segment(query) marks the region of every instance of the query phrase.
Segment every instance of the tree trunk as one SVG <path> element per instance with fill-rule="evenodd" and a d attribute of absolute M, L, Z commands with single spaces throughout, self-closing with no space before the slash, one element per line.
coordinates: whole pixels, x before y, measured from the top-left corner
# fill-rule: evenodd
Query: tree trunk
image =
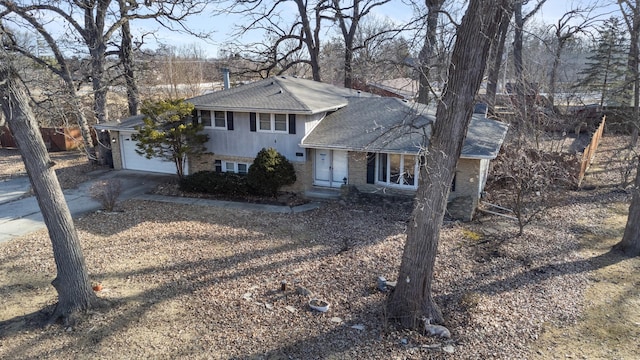
<path fill-rule="evenodd" d="M 437 40 L 437 28 L 439 13 L 443 4 L 444 0 L 424 0 L 428 10 L 426 21 L 427 32 L 424 43 L 419 55 L 420 64 L 419 73 L 418 103 L 427 104 L 429 103 L 431 90 L 430 81 L 430 71 L 436 53 L 436 49 L 435 45 Z"/>
<path fill-rule="evenodd" d="M 629 256 L 636 256 L 640 255 L 640 163 L 639 161 L 633 191 L 632 200 L 629 209 L 629 213 L 622 241 L 614 246 L 614 249 L 622 251 Z"/>
<path fill-rule="evenodd" d="M 65 87 L 70 99 L 69 100 L 76 115 L 78 125 L 80 129 L 88 159 L 91 162 L 97 160 L 96 153 L 97 151 L 93 144 L 92 136 L 90 127 L 82 109 L 72 77 L 67 61 L 52 35 L 47 31 L 33 14 L 21 7 L 16 6 L 15 2 L 0 1 L 1 4 L 17 14 L 33 26 L 33 27 L 46 42 L 53 53 L 54 57 L 58 64 L 59 68 L 53 66 L 45 65 L 51 71 L 62 78 L 65 83 Z"/>
<path fill-rule="evenodd" d="M 319 82 L 321 81 L 319 60 L 319 55 L 320 43 L 319 39 L 320 35 L 321 10 L 321 6 L 317 6 L 315 10 L 316 14 L 315 23 L 315 28 L 312 32 L 311 25 L 311 21 L 307 12 L 307 2 L 302 0 L 295 0 L 296 5 L 300 16 L 300 22 L 302 23 L 303 41 L 309 52 L 309 60 L 311 67 L 313 80 Z"/>
<path fill-rule="evenodd" d="M 514 17 L 515 25 L 514 32 L 513 55 L 514 66 L 516 86 L 516 90 L 518 105 L 521 108 L 523 120 L 526 121 L 527 108 L 526 95 L 528 91 L 525 88 L 524 69 L 522 53 L 523 49 L 523 33 L 524 21 L 522 11 L 522 0 L 516 0 L 514 4 Z"/>
<path fill-rule="evenodd" d="M 426 164 L 421 167 L 417 193 L 407 232 L 407 238 L 404 250 L 396 289 L 389 298 L 387 306 L 389 316 L 398 320 L 405 327 L 415 328 L 423 315 L 435 322 L 442 322 L 442 315 L 432 297 L 432 280 L 441 225 L 446 211 L 447 199 L 464 138 L 473 112 L 474 98 L 480 86 L 486 65 L 486 60 L 490 46 L 495 37 L 499 22 L 508 0 L 502 0 L 497 4 L 492 0 L 471 0 L 457 32 L 457 37 L 452 55 L 448 81 L 437 109 L 436 120 L 428 148 L 424 156 Z"/>
<path fill-rule="evenodd" d="M 121 30 L 122 36 L 120 54 L 120 58 L 123 68 L 127 94 L 129 115 L 134 116 L 138 114 L 139 98 L 139 91 L 135 77 L 133 48 L 132 45 L 132 38 L 129 21 L 128 20 L 123 22 Z M 126 13 L 121 15 L 121 19 L 126 17 Z M 121 5 L 121 12 L 124 7 L 125 6 Z M 124 0 L 120 0 L 121 3 Z"/>
<path fill-rule="evenodd" d="M 492 61 L 489 68 L 487 83 L 487 101 L 492 109 L 495 107 L 497 91 L 497 86 L 504 53 L 506 38 L 508 33 L 511 17 L 513 13 L 511 10 L 507 10 L 501 20 L 498 32 L 499 38 L 498 42 L 493 46 L 492 51 L 493 54 Z"/>
<path fill-rule="evenodd" d="M 107 122 L 108 118 L 107 107 L 107 88 L 104 82 L 104 72 L 105 54 L 106 48 L 105 44 L 99 41 L 95 41 L 91 52 L 92 80 L 94 99 L 94 111 L 97 123 L 102 123 Z"/>
<path fill-rule="evenodd" d="M 353 40 L 345 42 L 344 57 L 344 87 L 350 90 L 353 82 L 353 67 L 352 69 L 353 61 Z"/>
<path fill-rule="evenodd" d="M 61 76 L 65 84 L 65 87 L 70 98 L 69 101 L 77 118 L 77 123 L 80 130 L 88 160 L 91 162 L 97 161 L 97 146 L 94 146 L 93 141 L 92 130 L 82 109 L 82 106 L 79 100 L 79 95 L 78 95 L 70 73 L 67 66 L 62 66 Z"/>
<path fill-rule="evenodd" d="M 559 39 L 554 56 L 554 60 L 552 66 L 549 82 L 549 91 L 548 98 L 553 110 L 555 104 L 555 96 L 556 88 L 557 74 L 560 63 L 562 51 L 564 47 L 565 42 Z"/>
<path fill-rule="evenodd" d="M 66 320 L 78 311 L 85 310 L 97 305 L 99 300 L 92 290 L 79 239 L 62 191 L 53 168 L 54 164 L 50 159 L 39 131 L 38 126 L 29 104 L 29 99 L 24 84 L 19 80 L 16 70 L 3 58 L 0 62 L 0 93 L 0 104 L 7 122 L 19 148 L 47 228 L 52 245 L 54 257 L 57 268 L 57 275 L 52 284 L 58 292 L 58 303 L 51 319 L 53 321 L 62 318 Z"/>
<path fill-rule="evenodd" d="M 633 25 L 630 34 L 631 41 L 630 46 L 629 60 L 628 60 L 633 89 L 633 104 L 632 135 L 630 147 L 635 147 L 638 141 L 638 137 L 640 124 L 640 69 L 638 69 L 638 58 L 640 55 L 639 46 L 638 42 L 640 41 L 640 5 L 636 0 L 636 7 L 634 7 L 634 15 L 632 23 Z"/>

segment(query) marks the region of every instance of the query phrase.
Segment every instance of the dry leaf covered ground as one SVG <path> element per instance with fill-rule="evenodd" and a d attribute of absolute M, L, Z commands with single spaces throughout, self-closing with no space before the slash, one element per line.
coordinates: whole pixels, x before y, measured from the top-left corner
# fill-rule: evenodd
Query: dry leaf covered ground
<path fill-rule="evenodd" d="M 216 359 L 484 359 L 563 358 L 567 355 L 581 358 L 634 358 L 640 351 L 638 344 L 640 317 L 637 292 L 639 261 L 606 252 L 613 239 L 619 238 L 630 196 L 614 187 L 618 172 L 607 167 L 590 178 L 599 185 L 594 190 L 557 194 L 561 202 L 518 238 L 516 225 L 498 217 L 484 217 L 474 223 L 448 223 L 443 230 L 436 267 L 434 291 L 452 335 L 451 340 L 429 337 L 417 331 L 399 330 L 385 320 L 384 303 L 388 294 L 376 290 L 376 276 L 393 279 L 399 266 L 409 209 L 398 205 L 351 205 L 330 202 L 312 212 L 282 215 L 131 200 L 123 204 L 121 213 L 94 212 L 76 221 L 92 280 L 104 287 L 97 295 L 112 302 L 109 308 L 95 310 L 73 327 L 38 325 L 57 297 L 50 283 L 56 272 L 46 231 L 36 232 L 0 245 L 0 358 L 40 359 L 189 358 Z M 313 312 L 295 286 L 303 287 L 332 305 L 327 313 Z M 615 337 L 597 337 L 607 317 L 620 327 Z M 599 160 L 617 152 L 622 140 L 606 139 Z M 591 318 L 601 327 L 594 330 L 593 352 L 583 340 Z M 613 296 L 612 281 L 626 284 L 615 298 L 604 299 L 603 293 Z M 626 280 L 601 272 L 615 268 Z M 593 289 L 605 284 L 599 296 Z M 281 291 L 282 281 L 287 281 L 287 290 Z M 616 306 L 611 312 L 605 300 Z"/>

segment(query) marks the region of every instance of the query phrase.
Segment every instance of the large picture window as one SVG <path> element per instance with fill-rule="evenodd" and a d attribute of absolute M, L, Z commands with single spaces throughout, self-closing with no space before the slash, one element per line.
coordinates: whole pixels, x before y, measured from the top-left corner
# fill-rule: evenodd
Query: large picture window
<path fill-rule="evenodd" d="M 417 164 L 415 155 L 393 154 L 378 153 L 376 165 L 377 169 L 377 177 L 376 182 L 381 184 L 400 187 L 415 188 L 417 183 L 416 178 Z"/>

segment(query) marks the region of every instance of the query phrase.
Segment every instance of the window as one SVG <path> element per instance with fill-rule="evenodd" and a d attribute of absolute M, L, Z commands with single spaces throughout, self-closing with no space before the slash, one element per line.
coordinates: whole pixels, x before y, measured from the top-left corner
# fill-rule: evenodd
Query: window
<path fill-rule="evenodd" d="M 214 163 L 214 168 L 215 172 L 220 173 L 222 172 L 222 161 L 220 160 L 215 160 Z"/>
<path fill-rule="evenodd" d="M 391 154 L 379 153 L 377 155 L 376 167 L 377 175 L 377 183 L 380 183 L 392 186 L 415 188 L 416 186 L 416 178 L 417 164 L 416 157 L 413 155 Z"/>
<path fill-rule="evenodd" d="M 216 160 L 216 171 L 218 171 L 218 162 L 220 162 L 219 168 L 220 167 L 221 172 L 223 168 L 225 172 L 243 174 L 247 174 L 248 172 L 249 164 L 245 163 L 240 163 L 224 161 Z"/>
<path fill-rule="evenodd" d="M 259 129 L 262 131 L 271 131 L 271 115 L 269 114 L 260 113 L 259 116 Z"/>
<path fill-rule="evenodd" d="M 387 154 L 386 154 L 380 153 L 382 154 L 378 154 L 378 181 L 381 182 L 386 183 L 387 181 Z"/>
<path fill-rule="evenodd" d="M 279 131 L 286 132 L 287 130 L 287 118 L 285 114 L 275 114 L 274 119 L 274 127 L 275 131 Z"/>
<path fill-rule="evenodd" d="M 281 132 L 285 133 L 289 131 L 289 122 L 287 118 L 287 114 L 277 114 L 260 113 L 258 116 L 258 130 L 264 132 Z"/>
<path fill-rule="evenodd" d="M 208 110 L 200 110 L 199 113 L 199 123 L 205 126 L 206 127 L 211 127 L 212 124 L 211 119 L 211 112 Z"/>
<path fill-rule="evenodd" d="M 225 130 L 227 126 L 226 123 L 226 119 L 225 112 L 223 111 L 214 111 L 214 127 L 219 128 L 225 128 Z"/>

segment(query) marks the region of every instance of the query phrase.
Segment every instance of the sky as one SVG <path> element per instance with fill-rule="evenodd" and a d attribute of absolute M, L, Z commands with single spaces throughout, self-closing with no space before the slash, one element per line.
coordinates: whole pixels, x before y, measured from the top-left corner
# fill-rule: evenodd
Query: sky
<path fill-rule="evenodd" d="M 208 57 L 217 57 L 220 49 L 224 48 L 223 44 L 229 37 L 235 23 L 243 20 L 240 16 L 212 16 L 210 10 L 206 10 L 201 14 L 189 19 L 188 24 L 193 30 L 213 33 L 211 40 L 202 40 L 183 34 L 168 31 L 150 22 L 135 25 L 141 30 L 153 30 L 158 41 L 178 46 L 195 44 L 206 53 Z M 568 11 L 578 6 L 593 2 L 593 0 L 547 0 L 534 21 L 549 24 L 557 22 L 560 17 Z M 394 0 L 375 9 L 374 16 L 400 23 L 408 21 L 413 15 L 410 7 L 401 0 Z M 609 17 L 611 13 L 617 13 L 619 9 L 614 0 L 599 0 L 604 5 L 594 11 L 604 18 Z M 262 34 L 255 33 L 245 38 L 246 42 L 262 40 Z M 157 46 L 154 42 L 150 42 L 150 47 Z M 460 0 L 454 0 L 460 4 Z"/>
<path fill-rule="evenodd" d="M 214 4 L 210 4 L 201 14 L 188 18 L 187 23 L 194 32 L 212 32 L 211 38 L 207 40 L 197 38 L 193 36 L 168 30 L 151 20 L 139 20 L 132 23 L 132 31 L 139 34 L 152 32 L 156 38 L 145 37 L 146 49 L 154 49 L 158 47 L 158 42 L 179 47 L 195 45 L 204 52 L 207 57 L 217 57 L 221 49 L 225 49 L 224 44 L 229 39 L 235 24 L 247 20 L 238 15 L 212 16 Z M 572 8 L 587 3 L 591 3 L 597 0 L 547 0 L 534 21 L 540 23 L 554 23 L 564 14 Z M 412 8 L 405 3 L 410 0 L 393 0 L 388 3 L 375 9 L 372 13 L 374 17 L 400 23 L 405 23 L 413 17 Z M 604 4 L 609 4 L 595 10 L 605 18 L 609 17 L 611 13 L 618 13 L 619 9 L 615 0 L 598 0 Z M 242 39 L 245 43 L 262 41 L 263 33 L 254 33 Z M 62 22 L 52 18 L 49 26 L 59 26 L 62 34 Z M 463 4 L 463 0 L 447 0 L 454 1 L 458 4 Z M 296 9 L 292 8 L 289 13 L 294 14 Z M 424 0 L 413 0 L 420 3 Z"/>
<path fill-rule="evenodd" d="M 189 17 L 188 24 L 191 29 L 201 32 L 212 32 L 211 40 L 205 40 L 179 33 L 169 31 L 152 22 L 138 23 L 133 26 L 133 29 L 137 29 L 141 32 L 153 31 L 159 42 L 166 43 L 178 46 L 192 44 L 196 44 L 205 51 L 208 57 L 214 57 L 218 55 L 223 43 L 229 39 L 233 30 L 234 25 L 241 21 L 246 21 L 240 15 L 211 16 L 214 9 L 209 8 L 200 15 Z M 409 21 L 412 16 L 412 12 L 411 8 L 404 4 L 402 0 L 394 0 L 377 8 L 371 13 L 376 17 L 402 23 Z M 260 41 L 263 37 L 262 33 L 253 33 L 249 36 L 245 38 L 247 42 Z M 150 47 L 157 46 L 154 41 L 150 41 Z M 291 13 L 294 13 L 295 9 L 291 9 Z"/>

